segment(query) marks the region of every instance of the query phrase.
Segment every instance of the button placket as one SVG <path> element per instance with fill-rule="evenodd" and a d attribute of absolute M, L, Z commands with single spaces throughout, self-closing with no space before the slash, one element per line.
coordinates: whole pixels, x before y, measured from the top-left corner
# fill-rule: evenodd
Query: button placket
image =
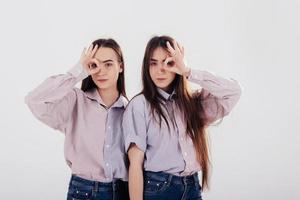
<path fill-rule="evenodd" d="M 176 117 L 176 124 L 180 125 L 179 126 L 178 128 L 179 138 L 179 142 L 180 146 L 184 161 L 185 161 L 186 166 L 184 171 L 189 170 L 190 168 L 191 163 L 190 156 L 191 156 L 190 153 L 188 143 L 188 138 L 186 138 L 185 131 L 187 130 L 183 130 L 185 126 L 184 125 L 182 121 Z"/>
<path fill-rule="evenodd" d="M 105 137 L 104 146 L 104 152 L 105 156 L 104 162 L 105 164 L 104 169 L 105 167 L 105 172 L 106 176 L 112 178 L 112 171 L 111 160 L 108 158 L 110 157 L 105 155 L 109 155 L 111 152 L 111 145 L 112 131 L 111 133 L 112 128 L 111 121 L 113 120 L 110 120 L 111 113 L 111 109 L 109 109 L 107 110 L 106 125 Z M 107 182 L 109 179 L 110 178 L 106 178 Z"/>

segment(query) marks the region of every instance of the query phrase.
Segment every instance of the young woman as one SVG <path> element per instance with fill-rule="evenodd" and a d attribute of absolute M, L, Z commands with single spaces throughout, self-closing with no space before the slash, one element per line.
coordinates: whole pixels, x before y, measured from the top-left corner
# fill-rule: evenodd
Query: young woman
<path fill-rule="evenodd" d="M 184 49 L 173 39 L 167 36 L 153 38 L 148 42 L 144 56 L 142 72 L 143 88 L 142 92 L 131 100 L 124 113 L 122 125 L 125 139 L 125 147 L 128 152 L 130 164 L 129 169 L 129 191 L 131 200 L 160 200 L 201 199 L 201 190 L 208 186 L 209 166 L 209 156 L 207 140 L 205 129 L 212 123 L 228 114 L 237 102 L 241 94 L 241 88 L 236 81 L 222 78 L 205 71 L 192 69 L 184 64 Z M 199 84 L 202 89 L 193 93 L 188 89 L 187 80 Z M 201 188 L 198 177 L 199 170 L 202 176 Z"/>
<path fill-rule="evenodd" d="M 41 121 L 51 127 L 60 131 L 65 134 L 65 155 L 66 161 L 72 171 L 72 176 L 70 181 L 67 199 L 89 199 L 93 200 L 102 199 L 112 200 L 123 199 L 129 199 L 127 182 L 128 176 L 126 162 L 126 155 L 124 151 L 124 141 L 121 129 L 121 120 L 125 107 L 128 102 L 126 98 L 124 76 L 124 62 L 122 53 L 119 45 L 112 39 L 100 39 L 93 42 L 91 46 L 81 54 L 80 62 L 65 74 L 52 76 L 47 79 L 40 85 L 26 96 L 25 100 L 33 114 Z M 82 80 L 81 90 L 74 87 L 75 85 Z"/>

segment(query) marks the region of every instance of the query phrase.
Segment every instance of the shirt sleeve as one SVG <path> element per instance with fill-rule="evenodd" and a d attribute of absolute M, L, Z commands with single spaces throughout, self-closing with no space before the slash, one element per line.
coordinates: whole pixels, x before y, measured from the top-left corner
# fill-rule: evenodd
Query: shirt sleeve
<path fill-rule="evenodd" d="M 35 117 L 52 128 L 65 132 L 65 128 L 68 121 L 71 116 L 72 111 L 76 102 L 76 93 L 74 88 L 77 83 L 82 80 L 88 76 L 88 74 L 80 63 L 79 63 L 70 70 L 65 74 L 58 75 L 52 76 L 48 78 L 41 84 L 35 89 L 27 94 L 25 98 L 25 102 Z"/>
<path fill-rule="evenodd" d="M 236 80 L 232 79 L 228 79 L 218 76 L 206 71 L 196 70 L 192 69 L 188 79 L 190 81 L 200 85 L 202 89 L 200 92 L 200 97 L 202 106 L 204 110 L 206 120 L 207 120 L 208 124 L 212 123 L 217 120 L 220 119 L 229 114 L 238 101 L 241 95 L 242 90 L 240 84 Z"/>
<path fill-rule="evenodd" d="M 125 151 L 127 152 L 129 149 L 131 143 L 132 143 L 136 144 L 139 149 L 144 152 L 146 151 L 147 143 L 147 126 L 145 112 L 143 112 L 145 108 L 145 107 L 142 102 L 138 101 L 141 99 L 133 99 L 128 105 L 125 111 L 123 116 L 122 127 L 124 135 L 125 141 Z"/>

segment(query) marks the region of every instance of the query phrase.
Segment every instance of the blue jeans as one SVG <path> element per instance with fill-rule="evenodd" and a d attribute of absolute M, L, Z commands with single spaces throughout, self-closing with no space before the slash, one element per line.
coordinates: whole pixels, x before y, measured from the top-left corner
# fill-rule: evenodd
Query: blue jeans
<path fill-rule="evenodd" d="M 69 188 L 67 196 L 67 200 L 129 200 L 128 186 L 128 182 L 125 182 L 120 180 L 116 180 L 112 182 L 107 183 L 87 180 L 74 175 L 72 175 L 69 185 Z"/>
<path fill-rule="evenodd" d="M 198 174 L 196 173 L 192 175 L 183 177 L 170 174 L 162 172 L 156 172 L 144 171 L 144 200 L 202 200 L 201 193 L 201 187 L 199 181 Z"/>

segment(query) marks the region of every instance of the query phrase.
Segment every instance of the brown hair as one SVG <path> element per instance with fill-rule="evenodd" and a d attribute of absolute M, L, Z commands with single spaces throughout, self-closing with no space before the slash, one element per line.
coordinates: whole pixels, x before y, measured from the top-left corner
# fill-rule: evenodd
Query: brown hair
<path fill-rule="evenodd" d="M 209 152 L 208 137 L 205 129 L 207 124 L 204 114 L 204 112 L 201 101 L 203 100 L 200 93 L 192 93 L 189 88 L 186 78 L 178 74 L 176 74 L 175 78 L 171 84 L 171 86 L 176 93 L 175 101 L 177 105 L 183 114 L 186 124 L 187 129 L 186 132 L 189 135 L 193 142 L 197 157 L 197 159 L 201 167 L 202 171 L 202 189 L 208 188 L 209 173 L 210 165 Z M 167 124 L 169 128 L 168 122 L 164 113 L 161 106 L 165 105 L 162 104 L 163 98 L 158 91 L 156 86 L 152 80 L 150 76 L 149 68 L 150 66 L 150 60 L 152 56 L 155 49 L 161 47 L 167 51 L 167 40 L 174 48 L 174 39 L 168 36 L 154 36 L 148 43 L 145 52 L 143 61 L 142 72 L 142 76 L 143 88 L 141 93 L 145 96 L 146 100 L 151 104 L 151 110 L 153 115 L 158 116 L 159 120 L 159 124 L 161 125 L 162 118 Z"/>
<path fill-rule="evenodd" d="M 105 47 L 113 49 L 115 51 L 123 69 L 123 71 L 119 74 L 117 82 L 117 88 L 120 94 L 122 94 L 125 98 L 126 96 L 125 86 L 124 65 L 124 60 L 122 52 L 120 47 L 118 43 L 113 39 L 109 38 L 110 39 L 100 39 L 96 40 L 93 42 L 92 43 L 93 46 L 98 45 L 98 48 L 103 47 Z M 92 78 L 93 77 L 89 76 L 82 81 L 81 90 L 86 91 L 90 90 L 94 88 L 97 88 L 97 86 L 92 79 Z"/>

